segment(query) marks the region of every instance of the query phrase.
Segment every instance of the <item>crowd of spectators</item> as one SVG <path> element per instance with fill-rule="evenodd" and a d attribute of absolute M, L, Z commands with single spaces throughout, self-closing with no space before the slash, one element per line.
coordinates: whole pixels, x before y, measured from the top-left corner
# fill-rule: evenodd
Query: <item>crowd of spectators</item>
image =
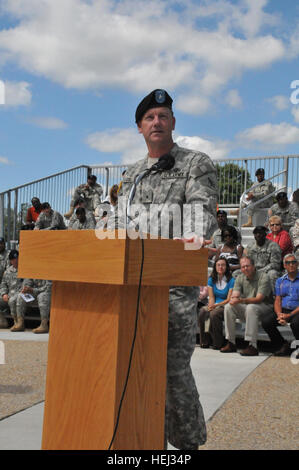
<path fill-rule="evenodd" d="M 263 225 L 256 226 L 253 230 L 254 240 L 245 247 L 242 244 L 242 236 L 237 227 L 228 223 L 227 211 L 217 210 L 218 229 L 213 234 L 209 248 L 209 265 L 212 270 L 206 286 L 201 286 L 198 302 L 198 342 L 202 348 L 212 347 L 223 353 L 236 352 L 236 319 L 245 323 L 244 339 L 249 345 L 239 353 L 245 356 L 258 355 L 257 338 L 259 324 L 268 333 L 276 355 L 287 355 L 291 353 L 289 343 L 285 341 L 276 326 L 289 324 L 293 332 L 295 339 L 299 341 L 299 189 L 293 193 L 293 201 L 289 201 L 285 192 L 277 193 L 276 200 L 268 209 L 268 214 Z M 48 202 L 41 203 L 39 197 L 33 197 L 22 230 L 85 230 L 97 227 L 105 228 L 109 216 L 115 210 L 120 185 L 113 185 L 106 198 L 102 199 L 103 189 L 96 181 L 96 176 L 90 174 L 86 184 L 82 184 L 77 187 L 72 198 L 69 212 L 63 215 L 53 209 Z M 11 331 L 24 331 L 25 327 L 24 317 L 28 307 L 38 307 L 41 320 L 40 326 L 32 331 L 36 333 L 45 333 L 49 331 L 49 319 L 51 299 L 51 281 L 18 278 L 18 250 L 6 250 L 4 238 L 0 238 L 0 328 L 9 328 L 7 317 L 9 310 L 13 321 Z M 254 186 L 249 193 L 249 202 L 257 201 L 273 191 L 273 186 L 264 180 L 264 169 L 259 169 L 256 174 L 259 185 L 257 190 Z M 247 226 L 251 226 L 254 209 L 251 209 Z M 268 206 L 264 199 L 255 209 Z"/>
<path fill-rule="evenodd" d="M 0 328 L 9 328 L 11 323 L 7 320 L 11 317 L 13 321 L 10 331 L 15 332 L 25 330 L 25 315 L 29 308 L 38 308 L 40 316 L 40 325 L 32 331 L 35 333 L 49 333 L 49 320 L 51 301 L 51 292 L 52 284 L 51 280 L 27 279 L 18 279 L 18 260 L 19 254 L 18 250 L 7 250 L 5 238 L 0 238 Z M 102 201 L 101 197 L 103 193 L 102 186 L 96 182 L 97 178 L 94 174 L 87 177 L 87 183 L 82 184 L 77 187 L 71 200 L 69 213 L 63 215 L 52 208 L 48 201 L 41 203 L 39 198 L 35 196 L 31 200 L 32 205 L 28 208 L 22 230 L 83 230 L 94 229 L 97 224 L 104 226 L 108 215 L 113 212 L 117 203 L 118 185 L 113 185 L 110 189 L 108 197 Z"/>
<path fill-rule="evenodd" d="M 283 337 L 277 327 L 289 324 L 295 339 L 299 342 L 299 273 L 298 269 L 299 257 L 299 189 L 293 193 L 293 200 L 289 201 L 285 192 L 278 192 L 276 200 L 269 208 L 264 199 L 261 204 L 262 209 L 268 208 L 264 223 L 253 228 L 254 240 L 243 247 L 241 235 L 236 228 L 228 223 L 227 213 L 219 209 L 217 213 L 218 229 L 214 232 L 209 250 L 209 266 L 213 268 L 207 284 L 208 292 L 204 305 L 201 297 L 198 303 L 198 342 L 201 348 L 213 347 L 223 353 L 236 352 L 236 321 L 240 320 L 245 326 L 244 339 L 247 343 L 247 347 L 239 351 L 242 356 L 254 356 L 259 354 L 257 342 L 258 329 L 261 325 L 269 337 L 275 356 L 285 356 L 291 354 L 290 344 Z M 252 187 L 250 201 L 261 199 L 273 191 L 273 187 L 264 181 L 264 173 L 260 168 L 256 175 L 260 184 L 258 192 Z M 260 204 L 251 210 L 248 222 L 242 227 L 251 227 L 254 211 L 260 209 Z M 234 211 L 232 215 L 237 215 L 239 211 Z"/>

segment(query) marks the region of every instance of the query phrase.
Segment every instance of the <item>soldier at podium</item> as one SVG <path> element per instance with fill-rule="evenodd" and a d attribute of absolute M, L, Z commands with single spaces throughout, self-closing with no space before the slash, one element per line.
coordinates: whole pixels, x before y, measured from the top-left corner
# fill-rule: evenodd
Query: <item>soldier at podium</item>
<path fill-rule="evenodd" d="M 190 241 L 201 237 L 208 239 L 217 228 L 216 215 L 217 181 L 215 168 L 210 158 L 202 152 L 182 148 L 173 142 L 172 133 L 175 127 L 175 119 L 172 109 L 172 99 L 166 91 L 158 89 L 153 91 L 142 100 L 136 109 L 135 118 L 138 131 L 143 136 L 149 152 L 144 159 L 129 167 L 125 174 L 117 199 L 127 200 L 136 177 L 156 163 L 161 156 L 170 155 L 174 158 L 172 168 L 164 171 L 151 171 L 136 188 L 133 204 L 141 205 L 148 215 L 155 204 L 158 209 L 159 227 L 149 224 L 149 231 L 158 235 L 169 232 L 169 239 L 178 236 L 177 223 L 175 227 L 175 217 L 170 214 L 169 207 L 175 205 L 183 219 L 184 206 L 188 206 L 191 211 L 186 211 L 190 229 L 189 233 L 183 232 L 183 226 L 179 226 L 181 230 L 180 238 Z M 169 304 L 168 343 L 167 362 L 167 386 L 165 428 L 165 449 L 168 440 L 175 448 L 189 450 L 196 449 L 206 441 L 206 425 L 190 363 L 196 342 L 197 320 L 197 301 L 200 287 L 170 287 Z M 115 215 L 108 228 L 122 228 L 123 215 L 120 201 Z M 202 229 L 200 233 L 192 232 L 197 209 L 200 211 Z"/>

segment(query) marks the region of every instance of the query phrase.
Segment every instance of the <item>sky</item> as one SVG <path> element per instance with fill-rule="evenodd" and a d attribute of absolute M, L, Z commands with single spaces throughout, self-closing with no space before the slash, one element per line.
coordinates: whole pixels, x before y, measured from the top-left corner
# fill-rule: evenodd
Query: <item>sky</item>
<path fill-rule="evenodd" d="M 152 89 L 165 88 L 172 97 L 176 124 L 173 139 L 181 146 L 205 152 L 213 159 L 225 159 L 273 155 L 297 154 L 299 141 L 299 4 L 293 0 L 27 0 L 0 0 L 0 192 L 19 185 L 80 165 L 130 164 L 144 157 L 146 149 L 142 136 L 137 132 L 134 117 L 137 105 Z"/>

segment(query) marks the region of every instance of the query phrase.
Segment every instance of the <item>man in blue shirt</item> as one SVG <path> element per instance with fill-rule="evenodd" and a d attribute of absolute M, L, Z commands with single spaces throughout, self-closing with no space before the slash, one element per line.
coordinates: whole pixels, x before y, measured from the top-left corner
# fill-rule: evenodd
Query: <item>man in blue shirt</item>
<path fill-rule="evenodd" d="M 277 327 L 289 323 L 296 340 L 299 340 L 299 281 L 298 262 L 294 254 L 286 254 L 283 260 L 284 267 L 288 273 L 276 280 L 275 291 L 274 313 L 273 313 L 262 316 L 262 326 L 269 336 L 273 344 L 279 348 L 274 354 L 276 356 L 286 356 L 290 355 L 291 351 L 289 344 L 280 333 Z"/>

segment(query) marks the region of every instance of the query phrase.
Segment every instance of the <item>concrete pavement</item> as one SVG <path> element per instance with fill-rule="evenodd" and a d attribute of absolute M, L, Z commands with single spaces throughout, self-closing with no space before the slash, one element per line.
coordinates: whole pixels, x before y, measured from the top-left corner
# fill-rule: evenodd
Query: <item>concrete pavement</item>
<path fill-rule="evenodd" d="M 269 353 L 262 353 L 256 357 L 242 357 L 237 353 L 227 354 L 223 354 L 216 350 L 210 349 L 202 349 L 197 347 L 194 352 L 191 363 L 194 375 L 199 392 L 202 405 L 204 410 L 206 421 L 208 421 L 221 406 L 231 395 L 238 387 L 246 377 L 268 357 Z M 28 408 L 4 419 L 0 420 L 0 450 L 40 450 L 41 444 L 44 402 L 42 402 Z M 37 341 L 48 341 L 48 335 L 37 335 L 29 331 L 17 333 L 12 333 L 8 330 L 0 330 L 0 340 Z M 174 448 L 169 446 L 170 450 Z"/>

